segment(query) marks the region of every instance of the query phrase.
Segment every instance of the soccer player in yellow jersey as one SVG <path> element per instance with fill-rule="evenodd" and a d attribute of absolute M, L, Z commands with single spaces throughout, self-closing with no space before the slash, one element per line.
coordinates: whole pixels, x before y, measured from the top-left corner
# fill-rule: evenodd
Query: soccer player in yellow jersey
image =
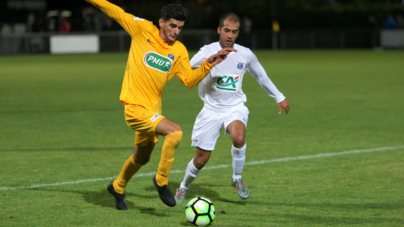
<path fill-rule="evenodd" d="M 98 8 L 120 24 L 130 35 L 132 40 L 127 65 L 121 91 L 120 98 L 125 107 L 125 118 L 128 126 L 135 131 L 135 143 L 134 154 L 127 159 L 117 179 L 109 183 L 107 189 L 115 198 L 115 207 L 120 210 L 128 210 L 125 200 L 124 189 L 131 177 L 144 165 L 148 162 L 154 147 L 158 140 L 158 135 L 164 136 L 165 140 L 162 148 L 162 152 L 157 172 L 153 178 L 153 182 L 157 189 L 160 199 L 168 206 L 175 206 L 176 202 L 168 186 L 168 178 L 176 149 L 180 142 L 183 134 L 180 126 L 162 116 L 162 94 L 167 82 L 176 74 L 184 85 L 191 88 L 197 84 L 209 73 L 213 66 L 223 61 L 230 52 L 236 50 L 232 48 L 225 48 L 210 57 L 198 68 L 193 71 L 190 65 L 188 53 L 183 44 L 176 40 L 184 25 L 187 16 L 183 8 L 177 4 L 166 5 L 162 10 L 158 28 L 151 22 L 124 12 L 121 8 L 104 0 L 85 0 Z"/>

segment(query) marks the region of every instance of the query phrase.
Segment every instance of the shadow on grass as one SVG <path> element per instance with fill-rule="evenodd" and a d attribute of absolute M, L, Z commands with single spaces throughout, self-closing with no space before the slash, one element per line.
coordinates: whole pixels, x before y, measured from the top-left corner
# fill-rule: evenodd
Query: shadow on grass
<path fill-rule="evenodd" d="M 68 190 L 48 189 L 40 188 L 42 189 L 36 188 L 31 189 L 32 190 L 41 191 L 58 192 L 75 193 L 81 195 L 87 203 L 90 203 L 98 206 L 115 209 L 115 201 L 113 197 L 108 193 L 106 189 L 101 189 L 97 191 L 90 191 Z M 155 208 L 135 205 L 132 201 L 126 200 L 125 201 L 129 209 L 134 209 L 138 210 L 142 213 L 147 214 L 154 216 L 161 217 L 169 217 L 170 215 L 157 212 Z M 154 199 L 157 197 L 155 196 L 150 196 L 133 193 L 129 192 L 125 192 L 126 198 L 133 197 L 137 198 Z"/>
<path fill-rule="evenodd" d="M 193 225 L 191 224 L 187 221 L 184 221 L 180 222 L 180 225 L 185 226 L 189 226 Z"/>
<path fill-rule="evenodd" d="M 198 197 L 204 197 L 209 199 L 214 203 L 215 201 L 219 201 L 223 202 L 236 204 L 241 205 L 245 205 L 247 201 L 242 201 L 238 196 L 235 188 L 234 191 L 234 196 L 235 194 L 234 200 L 230 200 L 225 198 L 222 198 L 218 192 L 223 185 L 222 184 L 218 184 L 202 183 L 204 184 L 193 183 L 189 191 L 187 192 L 186 199 L 188 201 L 193 198 Z M 177 188 L 179 187 L 180 183 L 176 182 L 169 182 L 169 186 L 174 195 Z M 148 187 L 147 190 L 154 190 L 156 189 L 152 186 L 153 187 Z"/>
<path fill-rule="evenodd" d="M 195 183 L 187 194 L 187 201 L 195 197 L 201 196 L 208 198 L 214 203 L 217 201 L 233 204 L 237 206 L 252 205 L 256 204 L 274 209 L 278 207 L 290 207 L 290 212 L 283 214 L 279 214 L 269 213 L 270 222 L 277 223 L 280 217 L 280 223 L 294 223 L 309 224 L 332 225 L 341 225 L 339 224 L 351 225 L 360 224 L 365 225 L 369 224 L 404 225 L 404 219 L 392 216 L 388 217 L 357 217 L 348 215 L 338 216 L 338 210 L 351 211 L 376 209 L 389 210 L 400 210 L 404 208 L 404 203 L 364 203 L 360 204 L 344 203 L 271 203 L 270 201 L 254 200 L 243 201 L 238 198 L 237 194 L 234 190 L 234 200 L 230 199 L 222 198 L 223 194 L 219 192 L 223 188 L 223 184 L 215 184 L 207 183 L 199 184 Z M 33 188 L 28 190 L 62 193 L 75 193 L 82 196 L 85 202 L 107 208 L 114 209 L 115 202 L 112 196 L 106 190 L 106 186 L 95 191 L 54 189 L 48 188 Z M 126 198 L 144 199 L 159 203 L 162 207 L 166 205 L 161 203 L 153 183 L 139 185 L 139 190 L 151 193 L 145 194 L 134 193 L 128 190 L 126 193 Z M 170 214 L 158 208 L 147 206 L 140 206 L 133 202 L 127 199 L 126 202 L 128 206 L 129 210 L 133 209 L 147 215 L 158 217 L 170 217 Z M 169 186 L 174 195 L 176 189 L 181 183 L 170 180 Z M 309 216 L 306 212 L 299 214 L 300 208 L 311 208 L 313 214 Z M 189 222 L 181 221 L 177 225 L 185 226 L 189 226 Z M 252 218 L 257 214 L 249 212 L 247 217 Z M 185 203 L 176 205 L 185 207 Z M 318 215 L 324 209 L 325 213 Z M 248 222 L 248 218 L 244 222 Z"/>
<path fill-rule="evenodd" d="M 33 188 L 28 190 L 39 191 L 43 191 L 63 193 L 75 193 L 81 195 L 86 202 L 98 206 L 115 209 L 115 202 L 113 198 L 107 191 L 106 187 L 96 191 L 74 190 L 53 189 L 49 188 Z M 192 184 L 192 190 L 189 191 L 187 195 L 187 202 L 192 198 L 199 196 L 209 198 L 214 204 L 216 200 L 217 201 L 241 205 L 245 205 L 247 203 L 244 201 L 239 201 L 239 197 L 235 197 L 235 201 L 223 198 L 222 198 L 218 192 L 220 190 L 215 190 L 215 188 L 221 187 L 224 185 L 217 185 L 208 183 L 208 184 Z M 142 194 L 134 193 L 129 190 L 125 192 L 127 198 L 132 198 L 151 199 L 160 203 L 162 203 L 159 198 L 157 191 L 152 182 L 150 180 L 150 184 L 146 185 L 142 185 L 144 191 L 156 193 L 152 195 L 146 195 Z M 155 208 L 151 207 L 137 205 L 133 202 L 127 199 L 126 201 L 128 209 L 134 209 L 138 210 L 142 213 L 148 214 L 153 216 L 162 217 L 168 217 L 171 216 L 165 213 L 161 213 L 157 212 Z M 173 194 L 175 195 L 176 189 L 181 184 L 178 182 L 169 181 L 169 186 Z M 182 223 L 183 224 L 189 224 L 186 222 Z M 164 207 L 166 205 L 160 204 Z M 185 202 L 183 205 L 185 208 Z"/>

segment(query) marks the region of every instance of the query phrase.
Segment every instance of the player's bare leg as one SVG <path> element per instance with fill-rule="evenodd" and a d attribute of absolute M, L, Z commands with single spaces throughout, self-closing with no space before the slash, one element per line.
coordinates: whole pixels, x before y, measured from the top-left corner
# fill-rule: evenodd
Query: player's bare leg
<path fill-rule="evenodd" d="M 161 157 L 157 173 L 153 178 L 153 182 L 155 185 L 162 201 L 168 206 L 174 207 L 176 203 L 173 195 L 170 190 L 168 186 L 168 178 L 174 158 L 175 152 L 182 138 L 182 131 L 181 127 L 177 124 L 165 118 L 160 121 L 156 128 L 156 134 L 164 136 L 165 140 L 162 149 Z"/>
<path fill-rule="evenodd" d="M 211 151 L 200 149 L 202 148 L 197 147 L 196 149 L 196 153 L 194 159 L 193 158 L 193 163 L 196 168 L 200 170 L 205 166 L 209 159 L 211 155 Z"/>
<path fill-rule="evenodd" d="M 227 130 L 230 134 L 232 142 L 232 147 L 231 151 L 232 155 L 232 162 L 233 170 L 232 185 L 237 188 L 238 194 L 241 199 L 248 199 L 250 196 L 248 188 L 245 186 L 241 176 L 245 162 L 245 154 L 246 150 L 245 135 L 246 128 L 244 123 L 238 120 L 234 120 L 227 128 Z"/>
<path fill-rule="evenodd" d="M 181 183 L 179 188 L 177 189 L 175 198 L 177 203 L 185 203 L 186 201 L 186 194 L 190 186 L 193 181 L 197 176 L 199 172 L 205 165 L 208 161 L 210 157 L 211 153 L 211 151 L 201 149 L 201 148 L 197 147 L 195 157 L 188 163 L 183 181 Z"/>
<path fill-rule="evenodd" d="M 124 200 L 125 196 L 124 189 L 129 181 L 132 177 L 143 165 L 147 164 L 150 159 L 150 156 L 154 148 L 155 144 L 150 142 L 144 146 L 135 146 L 133 155 L 130 156 L 125 163 L 118 177 L 115 181 L 109 183 L 107 189 L 109 193 L 113 195 L 115 199 L 115 207 L 119 210 L 127 210 L 127 206 Z"/>

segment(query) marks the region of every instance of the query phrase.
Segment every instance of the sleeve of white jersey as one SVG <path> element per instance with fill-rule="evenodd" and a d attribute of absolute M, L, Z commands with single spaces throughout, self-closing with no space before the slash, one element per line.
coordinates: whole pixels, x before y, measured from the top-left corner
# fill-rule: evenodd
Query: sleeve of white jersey
<path fill-rule="evenodd" d="M 206 56 L 207 54 L 207 48 L 208 47 L 204 46 L 194 55 L 190 61 L 190 64 L 193 69 L 199 68 L 202 64 L 208 57 Z"/>
<path fill-rule="evenodd" d="M 251 55 L 249 64 L 247 65 L 247 69 L 249 73 L 253 76 L 258 83 L 269 96 L 275 99 L 276 102 L 279 103 L 285 100 L 285 96 L 279 91 L 267 75 L 266 72 L 262 66 L 259 62 L 256 56 L 251 51 Z"/>

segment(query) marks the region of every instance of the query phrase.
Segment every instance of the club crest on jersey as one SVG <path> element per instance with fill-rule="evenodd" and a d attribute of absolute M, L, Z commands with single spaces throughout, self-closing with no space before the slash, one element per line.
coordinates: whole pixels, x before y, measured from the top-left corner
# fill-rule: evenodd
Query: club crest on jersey
<path fill-rule="evenodd" d="M 234 92 L 238 91 L 240 85 L 239 81 L 239 77 L 241 77 L 237 74 L 222 74 L 224 75 L 220 75 L 215 84 L 215 89 L 227 91 Z"/>
<path fill-rule="evenodd" d="M 238 69 L 241 70 L 243 69 L 244 65 L 242 63 L 238 63 L 237 66 Z"/>
<path fill-rule="evenodd" d="M 149 67 L 161 72 L 166 73 L 170 72 L 172 65 L 172 60 L 169 58 L 154 52 L 150 51 L 151 52 L 147 52 L 144 56 L 144 63 Z"/>
<path fill-rule="evenodd" d="M 170 54 L 169 53 L 168 57 L 173 60 L 175 59 L 174 55 Z"/>

